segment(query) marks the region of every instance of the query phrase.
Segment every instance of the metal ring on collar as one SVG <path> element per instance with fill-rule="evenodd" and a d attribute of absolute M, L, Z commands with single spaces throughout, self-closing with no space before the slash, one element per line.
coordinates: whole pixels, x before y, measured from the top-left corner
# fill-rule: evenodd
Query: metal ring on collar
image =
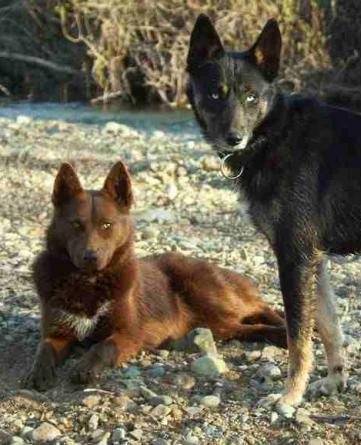
<path fill-rule="evenodd" d="M 233 153 L 228 153 L 221 161 L 221 172 L 224 177 L 228 179 L 236 179 L 240 177 L 243 173 L 244 169 L 244 167 L 242 166 L 238 174 L 234 176 L 230 176 L 227 174 L 225 164 L 228 159 L 235 154 Z"/>

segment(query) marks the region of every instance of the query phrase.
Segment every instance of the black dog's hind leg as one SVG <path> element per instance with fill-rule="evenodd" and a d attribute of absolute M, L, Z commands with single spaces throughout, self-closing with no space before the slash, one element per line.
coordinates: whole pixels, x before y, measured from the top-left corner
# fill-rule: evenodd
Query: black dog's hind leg
<path fill-rule="evenodd" d="M 317 304 L 316 325 L 320 336 L 325 348 L 327 359 L 328 369 L 328 373 L 327 377 L 317 381 L 310 385 L 310 391 L 313 396 L 320 394 L 329 395 L 333 394 L 346 388 L 347 376 L 345 369 L 345 361 L 343 347 L 343 335 L 335 309 L 334 298 L 333 292 L 329 282 L 329 276 L 327 268 L 327 260 L 324 260 L 317 270 L 317 291 L 318 295 Z"/>
<path fill-rule="evenodd" d="M 290 242 L 293 238 L 284 236 L 283 238 L 287 242 L 282 242 L 277 250 L 277 257 L 279 265 L 280 281 L 284 301 L 287 326 L 287 337 L 289 353 L 289 362 L 287 388 L 285 393 L 278 402 L 278 407 L 282 412 L 284 405 L 297 406 L 302 400 L 312 366 L 312 337 L 315 315 L 316 280 L 315 278 L 317 266 L 321 261 L 320 255 L 307 240 L 296 237 L 296 242 Z"/>

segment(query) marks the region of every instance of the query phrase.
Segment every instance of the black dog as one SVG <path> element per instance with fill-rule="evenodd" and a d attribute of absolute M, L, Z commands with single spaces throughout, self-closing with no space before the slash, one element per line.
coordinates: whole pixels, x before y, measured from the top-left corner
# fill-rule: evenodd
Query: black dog
<path fill-rule="evenodd" d="M 278 403 L 280 410 L 286 405 L 296 406 L 302 400 L 312 363 L 312 336 L 314 320 L 325 347 L 328 361 L 328 377 L 315 383 L 313 389 L 325 393 L 331 393 L 346 387 L 346 377 L 343 353 L 343 338 L 332 300 L 332 292 L 328 282 L 326 258 L 330 254 L 349 254 L 361 251 L 361 116 L 345 110 L 328 106 L 312 99 L 294 95 L 282 96 L 273 82 L 278 72 L 281 47 L 281 37 L 277 22 L 269 20 L 254 45 L 244 52 L 226 52 L 215 29 L 206 15 L 200 15 L 191 36 L 187 65 L 189 76 L 188 95 L 198 122 L 205 136 L 231 170 L 240 191 L 242 190 L 249 204 L 249 212 L 256 226 L 267 238 L 277 257 L 288 328 L 289 365 L 287 390 Z"/>

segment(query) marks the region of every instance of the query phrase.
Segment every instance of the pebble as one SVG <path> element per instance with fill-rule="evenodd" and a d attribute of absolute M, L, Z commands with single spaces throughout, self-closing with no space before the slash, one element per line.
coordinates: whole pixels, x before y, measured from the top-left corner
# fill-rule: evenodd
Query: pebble
<path fill-rule="evenodd" d="M 98 427 L 99 421 L 99 416 L 95 414 L 93 414 L 90 418 L 88 422 L 88 426 L 91 431 L 95 431 Z"/>
<path fill-rule="evenodd" d="M 164 417 L 168 415 L 171 411 L 171 408 L 168 406 L 161 404 L 159 404 L 151 410 L 151 415 L 155 417 Z"/>
<path fill-rule="evenodd" d="M 175 375 L 173 379 L 173 383 L 177 386 L 182 388 L 186 390 L 192 389 L 195 385 L 196 383 L 196 379 L 192 376 L 188 374 L 184 373 L 180 373 Z"/>
<path fill-rule="evenodd" d="M 99 405 L 100 403 L 101 397 L 98 395 L 89 395 L 82 400 L 82 404 L 88 408 L 91 409 Z"/>
<path fill-rule="evenodd" d="M 139 429 L 136 429 L 132 431 L 128 434 L 134 439 L 140 441 L 143 435 L 143 431 Z"/>
<path fill-rule="evenodd" d="M 112 433 L 111 440 L 114 442 L 118 442 L 122 441 L 126 438 L 127 432 L 124 428 L 120 427 L 118 427 L 114 429 Z"/>
<path fill-rule="evenodd" d="M 220 403 L 221 401 L 219 397 L 215 395 L 209 395 L 201 398 L 199 402 L 201 405 L 212 408 L 217 407 Z"/>
<path fill-rule="evenodd" d="M 152 443 L 152 445 L 168 445 L 172 444 L 168 441 L 162 438 L 159 438 L 155 439 Z"/>
<path fill-rule="evenodd" d="M 318 438 L 312 438 L 314 439 L 310 439 L 310 442 L 309 440 L 308 445 L 324 445 L 325 443 L 322 439 Z"/>
<path fill-rule="evenodd" d="M 32 439 L 36 442 L 43 443 L 54 440 L 55 439 L 61 435 L 60 431 L 53 425 L 49 423 L 45 422 L 38 427 L 32 431 Z"/>
<path fill-rule="evenodd" d="M 10 441 L 12 436 L 6 431 L 2 429 L 0 429 L 0 444 L 4 443 L 5 445 Z"/>
<path fill-rule="evenodd" d="M 140 376 L 141 375 L 141 371 L 138 367 L 134 366 L 130 366 L 132 367 L 125 368 L 122 372 L 122 376 L 123 374 L 124 378 L 134 379 Z"/>
<path fill-rule="evenodd" d="M 267 363 L 259 368 L 257 372 L 257 376 L 265 380 L 278 380 L 282 375 L 281 371 L 279 367 L 271 363 Z"/>
<path fill-rule="evenodd" d="M 191 369 L 195 374 L 205 376 L 212 377 L 216 377 L 226 372 L 228 368 L 227 368 L 226 364 L 223 359 L 212 353 L 208 353 L 203 356 L 197 359 L 191 363 Z"/>
<path fill-rule="evenodd" d="M 149 399 L 149 401 L 150 405 L 155 406 L 160 405 L 164 405 L 168 406 L 172 404 L 173 403 L 173 399 L 169 396 L 165 395 L 160 395 L 162 396 L 156 396 Z"/>
<path fill-rule="evenodd" d="M 1 444 L 6 445 L 23 445 L 24 443 L 24 439 L 18 436 L 13 436 L 10 441 L 6 442 L 0 442 Z"/>
<path fill-rule="evenodd" d="M 110 438 L 111 434 L 110 432 L 105 432 L 102 437 L 101 440 L 96 443 L 96 445 L 108 445 L 108 439 Z"/>
<path fill-rule="evenodd" d="M 190 433 L 188 433 L 186 437 L 182 440 L 182 444 L 185 445 L 198 445 L 200 443 L 198 438 Z"/>
<path fill-rule="evenodd" d="M 114 404 L 119 407 L 125 411 L 130 412 L 134 412 L 137 408 L 138 406 L 136 402 L 135 402 L 127 396 L 123 395 L 119 396 L 114 399 Z"/>
<path fill-rule="evenodd" d="M 164 366 L 156 365 L 153 366 L 148 368 L 145 373 L 148 378 L 159 378 L 163 377 L 166 371 L 165 370 Z"/>

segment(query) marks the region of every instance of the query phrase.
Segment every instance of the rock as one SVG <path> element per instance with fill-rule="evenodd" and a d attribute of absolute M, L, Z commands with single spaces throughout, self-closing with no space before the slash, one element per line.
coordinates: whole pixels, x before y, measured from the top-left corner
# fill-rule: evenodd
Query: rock
<path fill-rule="evenodd" d="M 275 380 L 279 379 L 282 375 L 281 371 L 279 367 L 271 363 L 267 363 L 259 368 L 257 372 L 257 376 L 262 379 L 265 380 Z"/>
<path fill-rule="evenodd" d="M 282 350 L 281 350 L 275 346 L 268 346 L 264 347 L 261 353 L 262 359 L 268 360 L 269 361 L 273 361 L 278 357 L 282 356 Z"/>
<path fill-rule="evenodd" d="M 0 444 L 2 444 L 6 445 L 10 442 L 12 438 L 11 434 L 10 434 L 6 431 L 2 429 L 0 429 Z"/>
<path fill-rule="evenodd" d="M 146 240 L 156 238 L 159 236 L 159 231 L 153 227 L 147 227 L 142 230 L 142 239 Z"/>
<path fill-rule="evenodd" d="M 116 405 L 125 411 L 129 412 L 133 412 L 137 409 L 138 405 L 133 400 L 128 397 L 124 395 L 120 396 L 119 396 L 114 399 L 114 404 Z"/>
<path fill-rule="evenodd" d="M 190 432 L 186 436 L 182 441 L 182 444 L 187 445 L 198 445 L 199 443 L 199 439 Z"/>
<path fill-rule="evenodd" d="M 38 427 L 32 431 L 32 438 L 34 442 L 43 443 L 54 440 L 55 439 L 61 435 L 60 431 L 53 425 L 49 423 L 45 422 Z"/>
<path fill-rule="evenodd" d="M 215 157 L 207 157 L 202 160 L 202 168 L 206 171 L 220 171 L 220 161 Z"/>
<path fill-rule="evenodd" d="M 223 359 L 212 353 L 208 353 L 203 356 L 197 359 L 191 363 L 191 370 L 198 375 L 206 376 L 211 377 L 216 377 L 223 373 L 227 371 L 227 366 Z"/>
<path fill-rule="evenodd" d="M 153 406 L 162 405 L 160 404 L 167 406 L 171 405 L 173 403 L 173 399 L 170 397 L 166 395 L 162 395 L 164 396 L 158 396 L 150 398 L 149 403 Z"/>
<path fill-rule="evenodd" d="M 302 408 L 298 408 L 296 411 L 295 416 L 295 421 L 300 424 L 309 425 L 313 425 L 315 422 L 310 418 L 310 414 L 309 413 L 306 409 Z"/>
<path fill-rule="evenodd" d="M 106 123 L 102 131 L 104 133 L 122 134 L 122 136 L 138 136 L 138 133 L 126 125 L 117 122 L 111 121 Z"/>
<path fill-rule="evenodd" d="M 100 441 L 95 444 L 98 445 L 108 445 L 108 440 L 111 434 L 109 433 L 111 432 L 105 432 L 102 437 Z"/>
<path fill-rule="evenodd" d="M 170 445 L 170 442 L 162 438 L 159 438 L 155 439 L 152 443 L 152 445 Z"/>
<path fill-rule="evenodd" d="M 158 397 L 158 395 L 154 392 L 152 391 L 148 388 L 144 386 L 143 385 L 140 389 L 140 391 L 142 395 L 145 399 L 149 401 L 150 400 L 153 398 Z"/>
<path fill-rule="evenodd" d="M 170 201 L 172 201 L 176 198 L 178 194 L 178 190 L 176 185 L 174 184 L 169 184 L 171 185 L 167 186 L 166 191 L 165 190 L 166 195 Z"/>
<path fill-rule="evenodd" d="M 95 431 L 98 427 L 99 420 L 99 416 L 95 414 L 93 414 L 90 418 L 88 422 L 88 426 L 91 431 Z"/>
<path fill-rule="evenodd" d="M 98 441 L 102 440 L 104 434 L 104 430 L 100 429 L 98 429 L 91 433 L 91 438 L 92 438 L 94 442 L 98 442 Z"/>
<path fill-rule="evenodd" d="M 180 373 L 175 375 L 173 379 L 173 383 L 177 386 L 187 390 L 191 389 L 195 386 L 196 382 L 195 378 L 192 376 L 188 374 L 184 373 Z"/>
<path fill-rule="evenodd" d="M 294 416 L 295 412 L 296 411 L 294 407 L 290 405 L 281 403 L 277 403 L 276 405 L 276 409 L 279 414 L 288 419 L 292 418 Z"/>
<path fill-rule="evenodd" d="M 202 328 L 197 328 L 188 333 L 187 335 L 177 340 L 170 343 L 170 347 L 175 350 L 179 351 L 194 352 L 201 352 L 217 354 L 216 344 L 214 340 L 213 335 L 210 329 Z"/>
<path fill-rule="evenodd" d="M 216 407 L 219 405 L 221 401 L 219 397 L 215 395 L 209 395 L 201 398 L 199 403 L 204 406 L 212 408 Z"/>
<path fill-rule="evenodd" d="M 3 442 L 1 441 L 0 443 L 6 445 L 22 445 L 24 444 L 24 440 L 21 437 L 17 436 L 13 436 L 9 442 Z"/>
<path fill-rule="evenodd" d="M 146 212 L 145 212 L 138 217 L 142 220 L 149 223 L 150 222 L 157 222 L 161 224 L 171 224 L 175 222 L 176 222 L 176 217 L 170 210 L 159 208 L 155 208 L 157 209 L 151 209 Z"/>
<path fill-rule="evenodd" d="M 191 416 L 199 414 L 203 409 L 202 407 L 192 406 L 184 408 L 184 409 L 188 415 L 189 414 Z"/>
<path fill-rule="evenodd" d="M 168 415 L 171 411 L 171 408 L 162 404 L 159 404 L 159 405 L 152 409 L 150 413 L 151 413 L 152 416 L 157 417 L 164 417 Z"/>
<path fill-rule="evenodd" d="M 140 439 L 141 439 L 143 435 L 143 431 L 139 429 L 136 429 L 132 431 L 129 433 L 129 437 L 130 436 L 134 439 L 140 441 Z"/>
<path fill-rule="evenodd" d="M 20 435 L 22 436 L 20 437 L 26 438 L 30 438 L 33 430 L 35 429 L 29 426 L 25 426 L 22 430 Z"/>
<path fill-rule="evenodd" d="M 246 357 L 249 362 L 253 362 L 259 360 L 259 359 L 261 356 L 261 352 L 257 350 L 253 350 L 255 351 L 246 352 Z"/>
<path fill-rule="evenodd" d="M 139 368 L 135 366 L 130 366 L 132 367 L 125 368 L 122 372 L 124 378 L 134 379 L 140 376 L 141 374 L 141 372 Z"/>
<path fill-rule="evenodd" d="M 146 376 L 149 378 L 160 378 L 164 376 L 165 372 L 164 366 L 156 365 L 149 367 L 146 371 Z"/>
<path fill-rule="evenodd" d="M 99 405 L 100 403 L 101 397 L 98 395 L 89 395 L 82 400 L 82 404 L 88 408 L 91 409 Z"/>
<path fill-rule="evenodd" d="M 118 442 L 123 441 L 126 437 L 127 432 L 124 428 L 120 427 L 118 427 L 114 429 L 111 437 L 112 442 Z"/>
<path fill-rule="evenodd" d="M 273 424 L 278 420 L 279 416 L 277 412 L 273 411 L 271 413 L 270 419 L 270 423 Z"/>
<path fill-rule="evenodd" d="M 308 445 L 324 445 L 325 442 L 322 439 L 318 438 L 312 438 L 308 443 Z"/>

